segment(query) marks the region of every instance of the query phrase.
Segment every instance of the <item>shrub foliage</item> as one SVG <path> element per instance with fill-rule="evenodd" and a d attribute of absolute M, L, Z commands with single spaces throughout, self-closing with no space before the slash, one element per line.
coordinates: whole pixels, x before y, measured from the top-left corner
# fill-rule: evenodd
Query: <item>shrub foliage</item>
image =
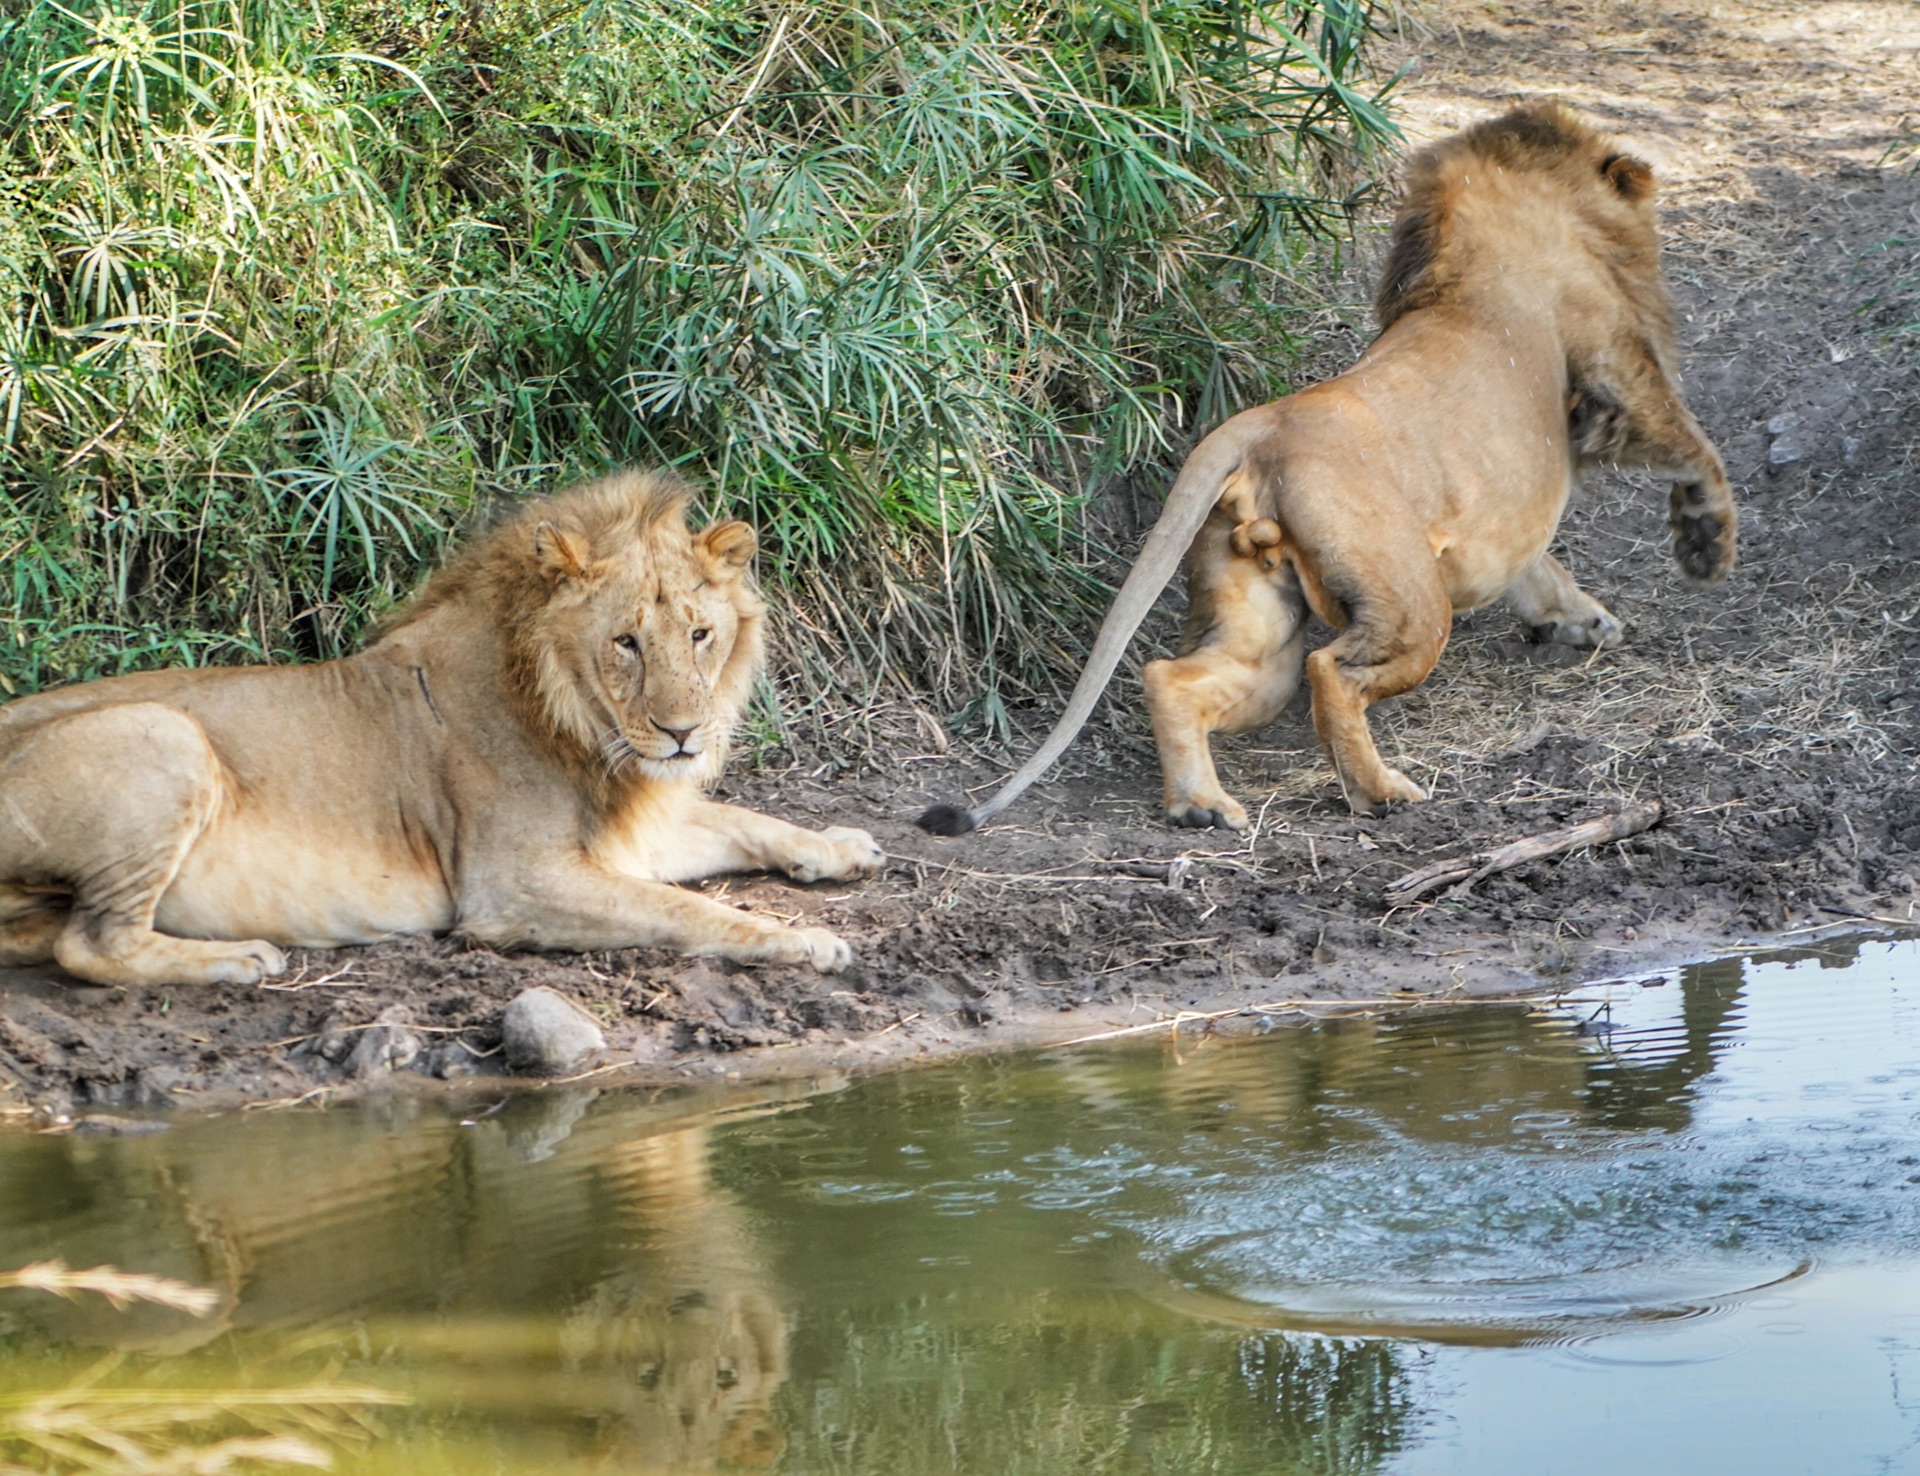
<path fill-rule="evenodd" d="M 1071 648 L 1097 590 L 1079 517 L 1105 479 L 1166 463 L 1195 427 L 1283 389 L 1302 294 L 1294 274 L 1313 234 L 1347 213 L 1366 174 L 1351 166 L 1392 132 L 1363 63 L 1374 15 L 1369 0 L 706 0 L 0 0 L 0 600 L 7 604 L 0 681 L 9 691 L 146 664 L 338 653 L 433 559 L 446 535 L 488 503 L 625 460 L 678 463 L 764 532 L 767 571 L 824 691 L 901 681 L 954 702 L 1046 673 Z"/>

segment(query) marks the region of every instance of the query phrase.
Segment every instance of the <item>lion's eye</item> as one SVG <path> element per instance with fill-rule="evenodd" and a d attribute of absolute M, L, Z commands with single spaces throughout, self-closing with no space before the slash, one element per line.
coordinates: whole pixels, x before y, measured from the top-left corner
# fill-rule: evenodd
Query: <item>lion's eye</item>
<path fill-rule="evenodd" d="M 632 633 L 625 633 L 615 638 L 614 643 L 621 650 L 629 654 L 638 654 L 641 646 L 636 635 Z"/>
<path fill-rule="evenodd" d="M 710 629 L 705 627 L 697 627 L 690 632 L 691 640 L 697 644 L 703 642 L 708 639 L 711 633 Z"/>

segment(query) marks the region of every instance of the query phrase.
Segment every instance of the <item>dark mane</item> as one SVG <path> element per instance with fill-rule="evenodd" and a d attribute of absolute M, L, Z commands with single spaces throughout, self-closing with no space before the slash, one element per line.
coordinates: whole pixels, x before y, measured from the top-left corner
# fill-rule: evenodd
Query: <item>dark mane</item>
<path fill-rule="evenodd" d="M 1560 193 L 1599 245 L 1624 261 L 1643 256 L 1651 245 L 1651 231 L 1621 216 L 1620 203 L 1638 204 L 1652 197 L 1652 170 L 1582 122 L 1571 109 L 1557 102 L 1533 102 L 1472 127 L 1410 157 L 1404 169 L 1401 203 L 1375 299 L 1376 316 L 1383 330 L 1404 314 L 1442 302 L 1464 273 L 1449 251 L 1455 203 L 1474 169 L 1536 175 L 1542 186 Z M 1629 292 L 1637 308 L 1653 307 L 1658 320 L 1664 302 L 1640 302 L 1641 292 Z"/>

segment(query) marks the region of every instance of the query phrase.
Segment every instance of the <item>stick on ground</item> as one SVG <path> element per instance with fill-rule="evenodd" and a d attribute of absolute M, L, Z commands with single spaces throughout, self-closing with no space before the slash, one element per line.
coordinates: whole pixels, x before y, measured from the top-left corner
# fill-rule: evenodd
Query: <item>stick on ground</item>
<path fill-rule="evenodd" d="M 1395 905 L 1409 903 L 1449 883 L 1455 883 L 1450 896 L 1460 896 L 1485 877 L 1534 861 L 1590 846 L 1623 839 L 1652 828 L 1664 815 L 1664 803 L 1657 799 L 1633 803 L 1615 814 L 1515 841 L 1495 850 L 1437 862 L 1409 873 L 1385 886 L 1384 895 Z"/>

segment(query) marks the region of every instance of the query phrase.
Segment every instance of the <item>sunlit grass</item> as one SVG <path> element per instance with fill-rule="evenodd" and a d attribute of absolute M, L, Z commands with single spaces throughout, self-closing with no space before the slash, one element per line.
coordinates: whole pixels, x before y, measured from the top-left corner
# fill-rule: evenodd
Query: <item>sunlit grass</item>
<path fill-rule="evenodd" d="M 1197 428 L 1286 388 L 1311 236 L 1344 220 L 1392 129 L 1364 66 L 1373 6 L 1352 0 L 844 4 L 724 0 L 697 8 L 640 0 L 465 7 L 427 0 L 11 0 L 0 15 L 0 594 L 9 623 L 0 679 L 10 690 L 158 662 L 333 654 L 349 645 L 477 507 L 620 461 L 674 462 L 763 529 L 768 579 L 796 612 L 794 650 L 829 691 L 901 682 L 959 704 L 1058 672 L 1097 603 L 1080 511 L 1112 479 L 1165 472 Z"/>

